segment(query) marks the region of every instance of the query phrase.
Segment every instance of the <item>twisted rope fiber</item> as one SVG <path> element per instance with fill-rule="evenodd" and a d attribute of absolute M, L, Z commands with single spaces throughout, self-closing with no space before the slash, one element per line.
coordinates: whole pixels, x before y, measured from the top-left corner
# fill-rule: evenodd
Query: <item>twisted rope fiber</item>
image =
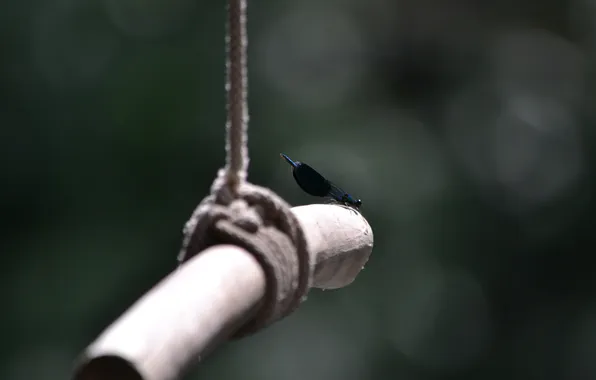
<path fill-rule="evenodd" d="M 225 181 L 220 177 L 215 181 L 212 194 L 204 199 L 195 210 L 185 227 L 183 245 L 178 258 L 181 264 L 195 254 L 213 245 L 229 243 L 242 247 L 251 252 L 264 269 L 267 281 L 264 303 L 255 317 L 240 329 L 233 337 L 238 338 L 251 334 L 292 313 L 303 301 L 310 287 L 310 281 L 312 276 L 310 258 L 305 237 L 300 225 L 287 203 L 269 190 L 249 183 L 242 184 L 238 189 L 238 198 L 232 199 L 228 190 L 221 184 Z"/>
<path fill-rule="evenodd" d="M 246 0 L 229 0 L 228 5 L 228 14 L 226 40 L 226 48 L 227 52 L 226 69 L 227 113 L 226 129 L 227 133 L 226 148 L 226 160 L 227 180 L 232 189 L 245 180 L 249 161 L 247 146 L 248 113 L 247 96 L 248 81 L 247 76 L 247 47 L 248 43 L 246 32 Z"/>
<path fill-rule="evenodd" d="M 228 119 L 226 125 L 226 168 L 220 169 L 211 189 L 211 194 L 200 203 L 185 226 L 183 243 L 178 259 L 181 264 L 197 253 L 213 245 L 229 243 L 242 247 L 253 254 L 264 270 L 267 281 L 264 303 L 255 317 L 234 334 L 235 339 L 251 334 L 292 313 L 304 299 L 309 289 L 312 276 L 310 257 L 305 237 L 300 225 L 287 203 L 270 190 L 245 182 L 248 164 L 247 133 L 248 128 L 246 62 L 246 0 L 230 0 L 228 8 L 228 31 L 226 39 L 228 58 L 226 64 L 227 69 Z"/>

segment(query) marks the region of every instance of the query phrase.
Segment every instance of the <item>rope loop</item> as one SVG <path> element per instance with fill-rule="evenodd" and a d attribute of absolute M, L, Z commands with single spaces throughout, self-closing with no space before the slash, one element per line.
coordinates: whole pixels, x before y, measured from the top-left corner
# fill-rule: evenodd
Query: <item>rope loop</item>
<path fill-rule="evenodd" d="M 221 170 L 213 185 L 211 194 L 200 203 L 185 226 L 183 245 L 178 258 L 181 264 L 209 246 L 220 244 L 233 244 L 245 249 L 253 255 L 262 267 L 266 276 L 267 286 L 264 302 L 256 316 L 239 330 L 233 337 L 237 338 L 251 334 L 288 315 L 296 309 L 304 299 L 310 287 L 312 275 L 310 258 L 306 241 L 302 228 L 286 202 L 268 189 L 245 182 L 237 185 L 235 192 L 231 191 L 227 183 L 224 170 Z"/>

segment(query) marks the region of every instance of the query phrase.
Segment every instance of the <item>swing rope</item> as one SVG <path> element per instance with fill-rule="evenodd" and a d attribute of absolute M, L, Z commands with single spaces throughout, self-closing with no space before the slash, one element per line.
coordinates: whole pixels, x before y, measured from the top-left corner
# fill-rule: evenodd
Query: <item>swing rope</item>
<path fill-rule="evenodd" d="M 247 146 L 248 114 L 247 106 L 246 23 L 246 0 L 230 0 L 228 7 L 227 38 L 227 77 L 226 88 L 228 101 L 226 131 L 226 167 L 220 169 L 211 189 L 211 194 L 200 203 L 185 226 L 183 243 L 178 259 L 181 264 L 198 253 L 213 245 L 220 244 L 233 244 L 243 248 L 254 255 L 265 271 L 267 282 L 265 300 L 256 317 L 241 328 L 234 336 L 239 337 L 253 333 L 293 312 L 304 299 L 309 289 L 312 275 L 311 262 L 304 233 L 296 217 L 290 210 L 290 205 L 270 190 L 257 186 L 246 181 L 249 158 Z"/>
<path fill-rule="evenodd" d="M 247 53 L 246 14 L 246 0 L 234 0 L 228 2 L 228 14 L 226 40 L 226 51 L 227 55 L 226 64 L 227 117 L 226 128 L 226 163 L 225 174 L 227 178 L 227 184 L 232 191 L 240 184 L 246 181 L 249 160 L 247 147 L 248 117 L 247 92 L 248 87 L 247 70 Z"/>

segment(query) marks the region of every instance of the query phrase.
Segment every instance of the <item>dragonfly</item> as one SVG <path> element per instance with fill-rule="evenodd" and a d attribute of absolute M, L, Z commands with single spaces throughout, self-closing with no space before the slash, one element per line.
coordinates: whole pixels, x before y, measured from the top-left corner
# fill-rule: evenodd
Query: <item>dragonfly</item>
<path fill-rule="evenodd" d="M 305 163 L 293 160 L 285 154 L 280 153 L 280 156 L 286 160 L 292 167 L 293 176 L 300 188 L 307 193 L 314 196 L 330 198 L 338 202 L 357 209 L 361 206 L 362 202 L 361 200 L 354 197 L 324 177 L 314 169 Z"/>

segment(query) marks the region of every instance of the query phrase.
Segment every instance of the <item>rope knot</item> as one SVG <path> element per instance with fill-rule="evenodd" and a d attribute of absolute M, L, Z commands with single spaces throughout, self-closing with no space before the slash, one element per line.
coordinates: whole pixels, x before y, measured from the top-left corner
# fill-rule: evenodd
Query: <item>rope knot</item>
<path fill-rule="evenodd" d="M 234 336 L 236 338 L 251 334 L 288 315 L 298 307 L 308 292 L 312 275 L 310 258 L 306 241 L 302 228 L 286 202 L 270 190 L 245 182 L 238 184 L 233 192 L 226 183 L 221 172 L 213 185 L 211 195 L 205 198 L 197 207 L 184 227 L 184 240 L 177 260 L 181 263 L 210 246 L 220 244 L 232 244 L 244 248 L 253 255 L 262 267 L 266 275 L 267 287 L 263 303 L 255 317 L 241 328 Z"/>

